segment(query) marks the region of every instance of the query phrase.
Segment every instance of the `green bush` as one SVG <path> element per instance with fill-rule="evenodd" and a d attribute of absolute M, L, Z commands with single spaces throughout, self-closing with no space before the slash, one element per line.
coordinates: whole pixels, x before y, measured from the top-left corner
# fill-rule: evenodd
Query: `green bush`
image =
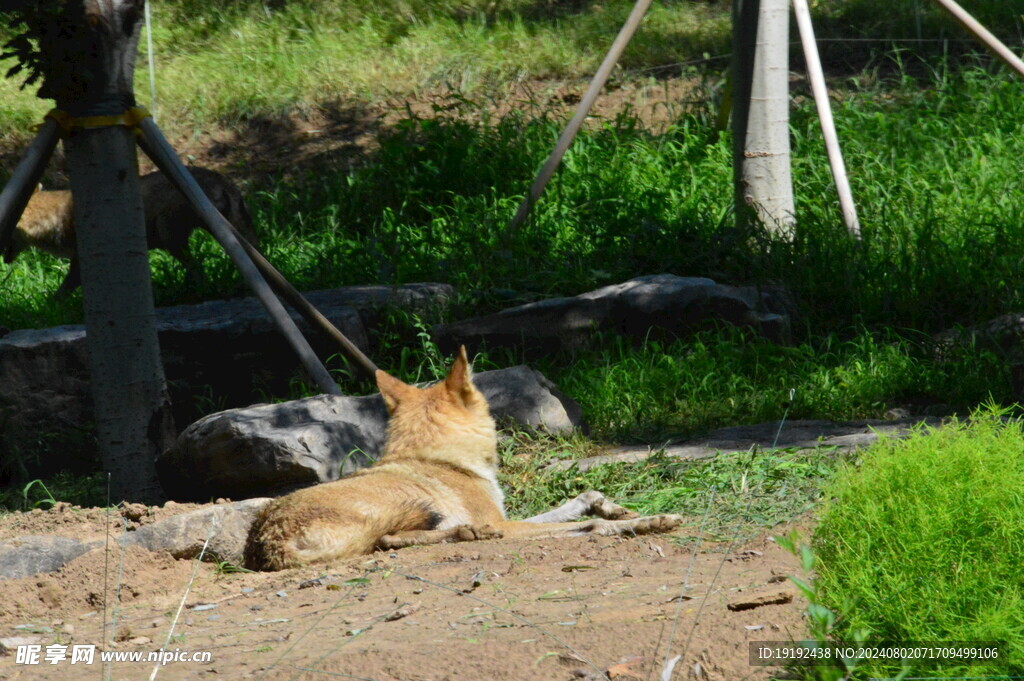
<path fill-rule="evenodd" d="M 825 603 L 842 616 L 833 633 L 838 640 L 852 640 L 858 632 L 872 640 L 911 641 L 1003 641 L 1004 667 L 964 667 L 956 664 L 927 668 L 928 674 L 978 677 L 990 673 L 1020 674 L 1024 669 L 1024 525 L 1024 432 L 1020 421 L 1007 419 L 999 410 L 989 407 L 977 411 L 969 421 L 958 421 L 937 430 L 921 429 L 905 440 L 885 440 L 865 453 L 860 462 L 842 469 L 825 491 L 828 499 L 813 541 L 819 558 L 817 583 Z M 899 668 L 878 663 L 865 665 L 860 671 L 873 676 L 892 676 Z"/>

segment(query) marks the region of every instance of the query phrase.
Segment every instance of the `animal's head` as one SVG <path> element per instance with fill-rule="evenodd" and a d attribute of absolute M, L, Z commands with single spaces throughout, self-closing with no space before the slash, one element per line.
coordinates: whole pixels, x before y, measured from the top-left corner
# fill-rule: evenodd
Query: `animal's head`
<path fill-rule="evenodd" d="M 497 440 L 495 424 L 490 414 L 486 399 L 473 383 L 472 374 L 465 347 L 461 347 L 451 368 L 444 380 L 425 388 L 410 385 L 382 371 L 377 371 L 376 379 L 390 416 L 384 455 L 392 457 L 423 457 L 448 460 L 454 463 L 466 462 L 467 457 L 481 458 L 488 464 L 497 465 Z"/>

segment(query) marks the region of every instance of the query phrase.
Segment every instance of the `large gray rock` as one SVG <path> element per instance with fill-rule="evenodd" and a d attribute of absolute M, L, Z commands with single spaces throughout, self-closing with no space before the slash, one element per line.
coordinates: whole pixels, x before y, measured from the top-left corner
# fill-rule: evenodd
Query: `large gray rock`
<path fill-rule="evenodd" d="M 295 488 L 333 480 L 371 463 L 378 456 L 385 438 L 387 411 L 379 395 L 360 397 L 319 396 L 278 404 L 260 405 L 212 414 L 190 425 L 157 463 L 165 491 L 173 498 L 204 501 L 216 497 L 240 498 L 278 494 Z M 474 382 L 487 398 L 496 421 L 563 434 L 581 426 L 581 410 L 577 404 L 559 392 L 542 374 L 522 365 L 512 368 L 475 374 Z"/>
<path fill-rule="evenodd" d="M 59 569 L 62 565 L 103 544 L 98 541 L 89 543 L 70 538 L 50 536 L 22 536 L 0 542 L 0 579 L 16 579 Z"/>
<path fill-rule="evenodd" d="M 201 553 L 206 540 L 210 540 L 204 557 L 241 565 L 247 534 L 256 514 L 269 502 L 270 498 L 253 498 L 238 502 L 217 505 L 173 516 L 145 526 L 126 534 L 125 544 L 143 547 L 153 551 L 167 551 L 177 558 L 194 558 Z"/>
<path fill-rule="evenodd" d="M 750 328 L 775 341 L 785 341 L 788 337 L 793 304 L 782 290 L 725 286 L 706 278 L 660 274 L 641 277 L 616 285 L 608 286 L 570 298 L 548 299 L 508 309 L 492 315 L 436 326 L 433 335 L 442 349 L 449 351 L 462 344 L 475 348 L 481 345 L 492 347 L 520 346 L 529 351 L 542 352 L 580 347 L 597 331 L 621 333 L 637 338 L 645 338 L 651 331 L 680 337 L 719 322 Z"/>
<path fill-rule="evenodd" d="M 964 328 L 952 328 L 934 335 L 936 343 L 935 352 L 938 358 L 947 360 L 960 352 L 976 353 L 980 349 L 988 350 L 998 355 L 1009 369 L 1013 396 L 1019 401 L 1024 400 L 1024 313 L 1005 314 L 980 324 Z"/>
<path fill-rule="evenodd" d="M 14 331 L 0 337 L 0 465 L 9 457 L 21 461 L 32 475 L 48 470 L 88 468 L 95 455 L 84 326 L 65 326 L 47 329 Z M 188 423 L 196 417 L 195 396 L 200 394 L 226 407 L 250 404 L 257 391 L 283 394 L 299 369 L 295 357 L 256 299 L 248 298 L 158 309 L 157 324 L 162 354 L 178 423 Z M 346 287 L 306 294 L 308 299 L 361 349 L 372 354 L 365 327 L 378 323 L 384 310 L 395 307 L 426 315 L 447 304 L 454 291 L 449 285 L 425 283 L 399 287 L 371 286 Z M 320 356 L 337 355 L 338 349 L 319 334 L 311 331 L 307 336 Z M 293 314 L 301 329 L 310 330 Z"/>
<path fill-rule="evenodd" d="M 53 464 L 53 470 L 88 468 L 96 456 L 88 378 L 84 327 L 63 326 L 33 332 L 15 331 L 0 338 L 0 469 L 8 468 L 14 460 L 25 466 L 29 477 L 42 473 L 41 463 Z"/>

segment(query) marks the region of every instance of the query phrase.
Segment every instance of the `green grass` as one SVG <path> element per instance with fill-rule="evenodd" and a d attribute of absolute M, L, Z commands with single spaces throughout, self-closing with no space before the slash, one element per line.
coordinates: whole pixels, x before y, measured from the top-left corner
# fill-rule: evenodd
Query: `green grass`
<path fill-rule="evenodd" d="M 533 173 L 557 136 L 560 124 L 544 116 L 492 118 L 465 99 L 454 100 L 455 111 L 402 121 L 380 134 L 380 148 L 352 171 L 324 173 L 321 168 L 294 168 L 291 176 L 249 196 L 270 259 L 301 289 L 374 282 L 448 281 L 465 297 L 456 314 L 470 314 L 545 295 L 574 294 L 639 274 L 667 271 L 735 283 L 784 285 L 795 295 L 805 325 L 818 335 L 854 325 L 906 327 L 933 333 L 957 323 L 971 324 L 1020 307 L 1024 297 L 1018 274 L 1024 264 L 1024 217 L 1016 200 L 1018 174 L 1014 159 L 1024 154 L 1024 137 L 1016 112 L 1024 107 L 1024 92 L 1009 77 L 974 67 L 936 75 L 929 90 L 906 77 L 864 90 L 851 86 L 836 113 L 863 225 L 864 242 L 851 242 L 842 228 L 812 106 L 804 101 L 793 114 L 795 174 L 799 228 L 794 244 L 732 231 L 729 137 L 716 135 L 710 110 L 698 106 L 663 134 L 654 134 L 626 116 L 581 135 L 527 227 L 511 240 L 501 235 Z M 59 284 L 62 268 L 43 255 L 23 256 L 8 275 L 13 286 L 0 307 L 0 323 L 11 328 L 78 320 L 77 304 L 54 306 L 42 298 Z M 197 238 L 210 283 L 204 291 L 187 291 L 180 267 L 165 256 L 155 255 L 157 301 L 164 305 L 243 291 L 232 266 L 209 239 Z"/>
<path fill-rule="evenodd" d="M 532 0 L 437 0 L 238 2 L 207 3 L 194 0 L 157 0 L 152 5 L 159 111 L 182 128 L 286 113 L 341 101 L 365 103 L 396 95 L 402 97 L 451 85 L 466 93 L 498 92 L 511 81 L 587 77 L 594 72 L 634 3 L 627 0 L 603 0 L 562 3 Z M 961 54 L 972 42 L 944 13 L 923 0 L 811 2 L 827 60 L 857 71 L 883 51 L 899 46 L 929 60 L 950 50 Z M 654 4 L 619 63 L 626 74 L 652 68 L 657 73 L 679 73 L 680 64 L 730 52 L 729 3 L 675 0 Z M 971 11 L 1006 41 L 1019 39 L 1023 0 L 980 0 L 971 4 Z M 45 109 L 8 85 L 0 86 L 5 106 L 0 107 L 0 128 L 23 129 Z M 150 100 L 146 59 L 139 59 L 136 88 L 143 102 Z M 794 60 L 800 61 L 799 47 L 793 46 Z M 712 60 L 713 68 L 722 68 L 725 62 Z"/>
<path fill-rule="evenodd" d="M 349 284 L 441 280 L 456 285 L 460 297 L 450 315 L 463 317 L 550 295 L 573 294 L 641 274 L 660 272 L 709 276 L 726 283 L 782 285 L 791 291 L 798 306 L 795 347 L 775 348 L 726 334 L 640 350 L 608 343 L 581 357 L 554 359 L 544 368 L 581 402 L 600 436 L 625 440 L 695 433 L 733 421 L 770 421 L 790 388 L 797 389 L 794 417 L 847 418 L 873 416 L 902 401 L 947 404 L 959 410 L 991 397 L 1007 404 L 1013 399 L 1005 358 L 975 347 L 958 350 L 944 363 L 934 358 L 928 334 L 958 324 L 970 325 L 1019 308 L 1024 301 L 1024 222 L 1015 197 L 1020 178 L 1013 159 L 1024 154 L 1024 140 L 1016 112 L 1024 108 L 1024 92 L 1005 76 L 974 68 L 939 73 L 928 91 L 909 79 L 848 91 L 837 113 L 864 225 L 864 242 L 851 242 L 841 227 L 810 104 L 798 105 L 793 122 L 800 229 L 792 245 L 731 230 L 728 138 L 716 136 L 709 110 L 697 106 L 665 134 L 655 134 L 627 116 L 582 134 L 531 221 L 514 239 L 501 236 L 522 191 L 559 131 L 555 120 L 516 115 L 495 119 L 463 97 L 452 99 L 454 110 L 401 122 L 381 135 L 379 149 L 347 174 L 300 171 L 249 197 L 268 256 L 302 290 Z M 62 265 L 45 255 L 25 253 L 6 274 L 9 285 L 0 303 L 0 325 L 16 328 L 80 321 L 79 299 L 52 304 L 45 296 L 62 278 Z M 210 281 L 204 291 L 188 291 L 180 267 L 164 254 L 153 254 L 157 300 L 164 305 L 243 292 L 232 266 L 204 234 L 195 239 Z M 414 333 L 383 341 L 374 359 L 390 368 L 418 364 L 405 342 L 420 347 Z"/>
<path fill-rule="evenodd" d="M 535 440 L 526 434 L 506 443 L 500 480 L 507 491 L 509 517 L 526 517 L 549 510 L 585 491 L 596 489 L 625 506 L 642 514 L 678 513 L 699 521 L 707 513 L 708 519 L 704 539 L 711 542 L 729 542 L 740 532 L 744 536 L 794 519 L 807 512 L 820 497 L 822 484 L 836 468 L 841 458 L 827 448 L 812 451 L 760 450 L 737 454 L 722 454 L 710 460 L 693 461 L 656 455 L 640 463 L 603 465 L 581 472 L 574 468 L 548 471 L 543 468 L 547 461 L 573 459 L 593 452 L 587 445 L 571 440 L 553 443 L 547 439 Z M 697 534 L 697 526 L 685 534 L 692 540 Z"/>
<path fill-rule="evenodd" d="M 1019 420 L 1006 420 L 1000 410 L 987 408 L 962 421 L 935 431 L 922 430 L 906 440 L 881 442 L 843 470 L 825 491 L 829 499 L 813 540 L 818 558 L 816 586 L 825 604 L 842 616 L 832 633 L 839 640 L 865 636 L 872 640 L 915 641 L 1005 641 L 1004 658 L 1009 667 L 994 668 L 949 666 L 928 668 L 929 675 L 983 676 L 987 673 L 1020 674 L 1024 669 L 1024 587 L 1019 567 L 1024 557 L 1024 530 L 1020 520 L 1023 509 L 1020 491 L 1024 485 L 1024 434 Z M 891 676 L 899 669 L 878 664 L 861 668 L 865 675 Z"/>
<path fill-rule="evenodd" d="M 930 339 L 918 344 L 896 334 L 860 331 L 843 340 L 837 335 L 824 336 L 793 346 L 781 346 L 727 329 L 672 343 L 649 342 L 635 348 L 625 342 L 611 342 L 601 349 L 578 356 L 569 366 L 540 363 L 540 367 L 581 404 L 597 438 L 616 441 L 663 442 L 666 438 L 692 436 L 714 428 L 737 424 L 774 421 L 782 417 L 791 389 L 795 391 L 789 418 L 826 419 L 880 418 L 889 408 L 910 404 L 916 409 L 932 406 L 941 413 L 966 409 L 986 398 L 1012 402 L 1009 373 L 1003 360 L 988 350 L 960 347 L 938 361 Z"/>
<path fill-rule="evenodd" d="M 520 0 L 498 3 L 481 0 L 426 0 L 367 2 L 294 0 L 280 3 L 246 2 L 208 3 L 191 0 L 168 0 L 153 2 L 153 37 L 160 113 L 184 127 L 270 116 L 341 101 L 365 103 L 452 86 L 466 92 L 498 91 L 510 81 L 585 77 L 596 69 L 633 5 L 629 1 L 555 3 Z M 673 64 L 683 58 L 727 51 L 729 43 L 728 11 L 718 4 L 672 2 L 655 5 L 648 13 L 643 32 L 628 46 L 621 63 L 627 69 Z M 32 93 L 9 93 L 11 108 L 0 107 L 0 123 L 24 126 L 27 113 L 37 111 L 29 102 Z M 146 59 L 139 58 L 136 87 L 143 103 L 150 101 Z M 145 39 L 139 50 L 145 55 Z"/>

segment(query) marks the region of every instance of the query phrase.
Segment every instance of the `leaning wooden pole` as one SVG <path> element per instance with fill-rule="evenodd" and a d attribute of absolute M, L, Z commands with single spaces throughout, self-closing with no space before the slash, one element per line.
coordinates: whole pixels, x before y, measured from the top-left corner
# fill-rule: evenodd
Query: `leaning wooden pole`
<path fill-rule="evenodd" d="M 277 294 L 302 316 L 313 328 L 317 328 L 338 345 L 345 357 L 363 372 L 366 378 L 374 381 L 378 366 L 307 300 L 264 256 L 242 237 L 235 233 L 246 252 Z"/>
<path fill-rule="evenodd" d="M 859 222 L 847 173 L 834 122 L 826 84 L 814 34 L 807 0 L 792 0 L 798 28 L 803 46 L 808 73 L 816 105 L 828 157 L 846 227 L 850 234 L 859 240 L 861 235 Z"/>
<path fill-rule="evenodd" d="M 652 0 L 637 0 L 631 12 L 591 82 L 584 96 L 578 105 L 574 115 L 561 134 L 553 150 L 543 165 L 507 229 L 508 234 L 515 233 L 528 216 L 532 207 L 540 197 L 589 113 L 624 50 L 639 26 Z"/>
<path fill-rule="evenodd" d="M 272 320 L 292 347 L 312 379 L 323 393 L 335 395 L 342 394 L 340 390 L 256 267 L 235 235 L 233 228 L 213 205 L 179 159 L 176 153 L 153 120 L 147 116 L 138 125 L 146 143 L 147 152 L 169 179 L 189 201 L 231 258 L 245 281 L 268 312 Z"/>
<path fill-rule="evenodd" d="M 985 27 L 953 0 L 933 0 L 940 6 L 947 11 L 967 30 L 971 33 L 992 52 L 1020 75 L 1024 77 L 1024 62 Z"/>
<path fill-rule="evenodd" d="M 274 291 L 294 309 L 314 328 L 318 329 L 339 346 L 342 353 L 372 381 L 375 377 L 378 367 L 328 319 L 321 313 L 257 250 L 228 222 L 232 234 Z M 160 170 L 168 177 L 172 177 L 173 172 L 163 159 L 164 157 L 152 148 L 145 138 L 140 136 L 138 140 L 140 146 Z M 196 209 L 205 222 L 208 214 Z M 214 228 L 207 223 L 212 234 Z"/>
<path fill-rule="evenodd" d="M 48 118 L 44 122 L 36 136 L 26 149 L 21 159 L 0 194 L 0 256 L 6 255 L 12 245 L 14 231 L 26 206 L 41 178 L 47 164 L 59 140 L 60 129 L 56 121 Z"/>

